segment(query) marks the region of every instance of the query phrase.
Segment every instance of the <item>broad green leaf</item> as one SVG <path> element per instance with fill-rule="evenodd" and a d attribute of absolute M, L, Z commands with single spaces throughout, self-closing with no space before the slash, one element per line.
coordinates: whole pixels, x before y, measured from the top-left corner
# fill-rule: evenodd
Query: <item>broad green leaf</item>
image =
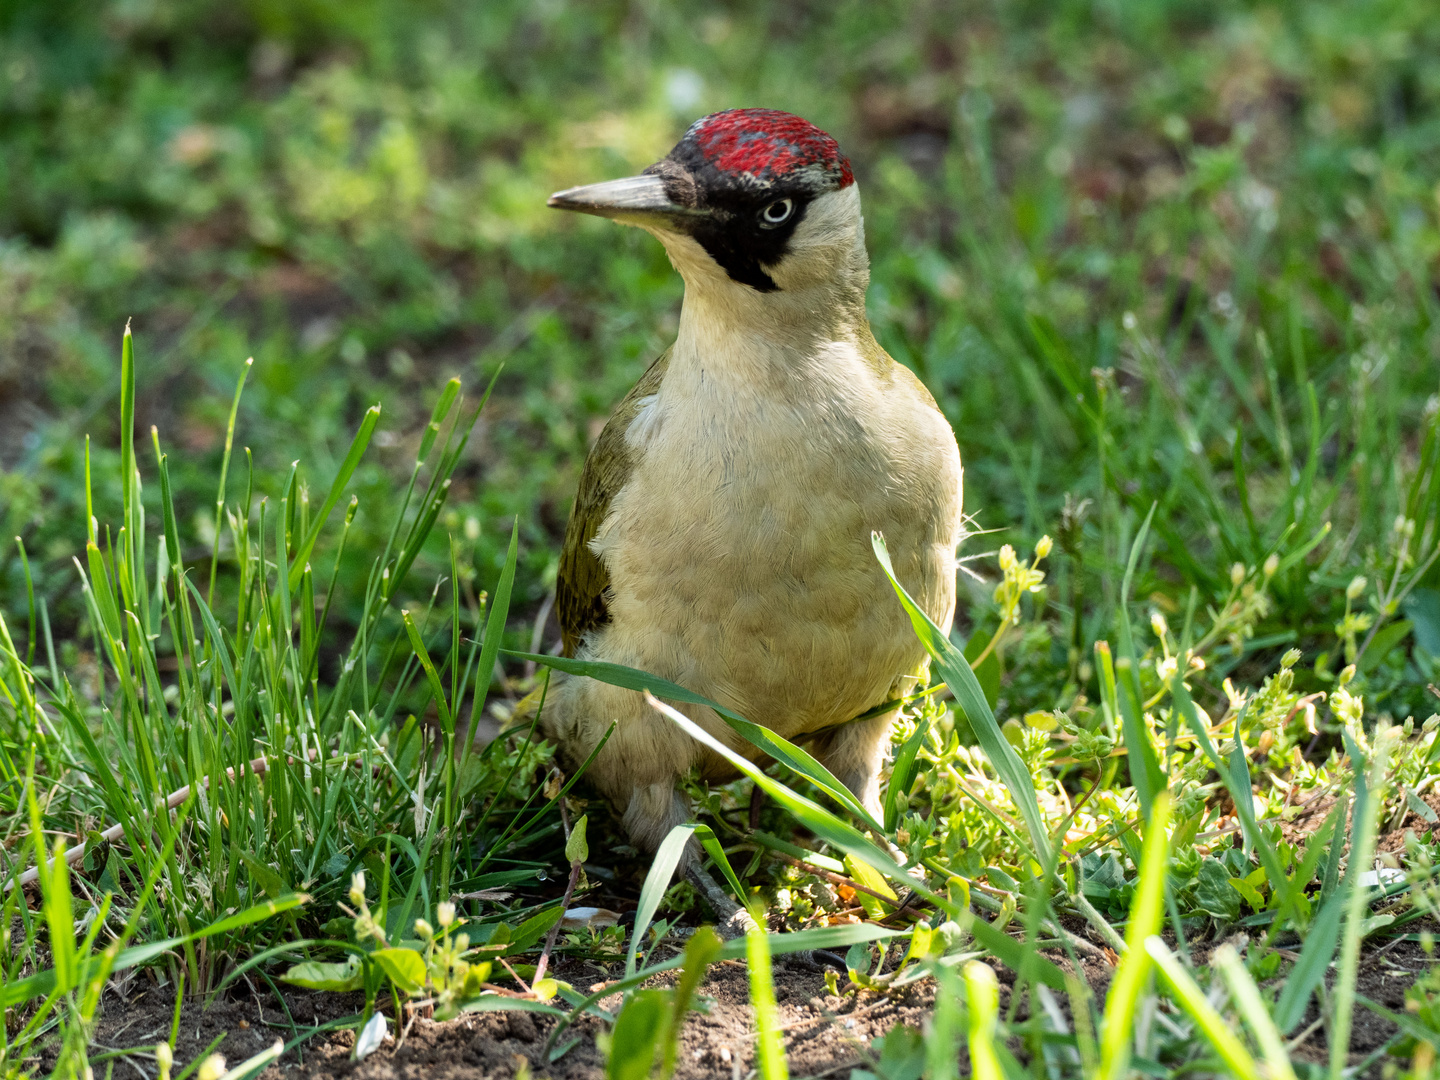
<path fill-rule="evenodd" d="M 1417 644 L 1433 657 L 1440 657 L 1440 588 L 1415 588 L 1402 604 L 1402 609 L 1411 623 Z"/>
<path fill-rule="evenodd" d="M 398 990 L 407 995 L 417 994 L 424 986 L 426 978 L 425 962 L 421 955 L 412 949 L 397 947 L 376 950 L 369 957 L 381 968 Z"/>
<path fill-rule="evenodd" d="M 259 861 L 246 853 L 240 852 L 240 858 L 245 864 L 251 877 L 256 881 L 267 896 L 272 899 L 277 898 L 285 889 L 285 884 L 277 872 L 271 867 Z"/>
<path fill-rule="evenodd" d="M 1385 626 L 1377 632 L 1366 650 L 1359 659 L 1357 666 L 1362 674 L 1370 673 L 1411 633 L 1413 626 L 1412 622 L 1401 620 Z"/>
<path fill-rule="evenodd" d="M 1241 900 L 1240 896 L 1230 884 L 1230 873 L 1217 859 L 1207 856 L 1202 859 L 1197 877 L 1196 900 L 1201 909 L 1213 916 L 1228 922 L 1233 921 L 1239 916 Z"/>
<path fill-rule="evenodd" d="M 1412 789 L 1407 786 L 1403 788 L 1406 804 L 1410 810 L 1414 812 L 1424 820 L 1432 824 L 1440 822 L 1440 815 L 1420 798 Z"/>
<path fill-rule="evenodd" d="M 363 986 L 363 970 L 359 956 L 352 954 L 342 963 L 306 962 L 291 966 L 279 979 L 284 982 L 306 989 L 340 992 L 356 990 Z"/>
<path fill-rule="evenodd" d="M 537 944 L 564 915 L 564 909 L 557 905 L 533 916 L 516 928 L 508 943 L 506 955 L 513 955 L 525 952 Z"/>
<path fill-rule="evenodd" d="M 1265 903 L 1263 898 L 1252 883 L 1245 878 L 1232 877 L 1228 880 L 1230 885 L 1255 912 L 1264 911 Z"/>
<path fill-rule="evenodd" d="M 866 893 L 856 891 L 855 899 L 870 918 L 881 918 L 888 911 L 898 905 L 898 899 L 881 874 L 863 862 L 847 855 L 845 861 L 847 871 L 855 881 L 869 889 L 879 892 L 889 897 L 896 902 L 888 907 L 879 899 Z"/>
<path fill-rule="evenodd" d="M 567 861 L 573 864 L 578 863 L 583 864 L 589 860 L 589 851 L 586 839 L 587 815 L 582 815 L 575 823 L 566 844 L 565 853 Z"/>

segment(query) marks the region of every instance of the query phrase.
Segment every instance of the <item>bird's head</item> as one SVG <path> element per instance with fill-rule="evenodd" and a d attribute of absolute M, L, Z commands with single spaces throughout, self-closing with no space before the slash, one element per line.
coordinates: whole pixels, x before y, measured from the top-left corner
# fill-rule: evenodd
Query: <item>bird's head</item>
<path fill-rule="evenodd" d="M 823 286 L 857 287 L 862 297 L 868 274 L 860 202 L 850 164 L 833 138 L 801 117 L 770 109 L 734 109 L 712 114 L 695 122 L 668 155 L 638 176 L 568 189 L 550 196 L 549 206 L 598 215 L 647 229 L 664 243 L 676 266 L 691 286 L 750 290 L 764 294 L 798 292 Z"/>

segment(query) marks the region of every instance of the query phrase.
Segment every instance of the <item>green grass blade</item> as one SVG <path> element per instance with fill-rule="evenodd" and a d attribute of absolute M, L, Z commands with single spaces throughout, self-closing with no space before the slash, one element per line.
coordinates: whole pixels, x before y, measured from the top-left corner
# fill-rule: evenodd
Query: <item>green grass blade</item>
<path fill-rule="evenodd" d="M 1168 844 L 1167 830 L 1170 816 L 1169 794 L 1162 792 L 1157 795 L 1145 833 L 1138 885 L 1126 930 L 1127 952 L 1121 960 L 1109 989 L 1101 1031 L 1101 1077 L 1105 1080 L 1118 1080 L 1127 1074 L 1136 1008 L 1150 970 L 1150 957 L 1143 947 L 1144 941 L 1158 931 L 1161 926 Z"/>
<path fill-rule="evenodd" d="M 775 1000 L 768 935 L 763 931 L 764 913 L 758 907 L 752 910 L 753 925 L 746 934 L 746 953 L 749 972 L 750 994 L 757 1032 L 756 1064 L 761 1080 L 787 1080 L 788 1076 L 784 1046 Z"/>
<path fill-rule="evenodd" d="M 402 621 L 410 643 L 425 672 L 438 712 L 443 732 L 453 736 L 453 719 L 440 677 L 409 611 L 401 612 Z"/>
<path fill-rule="evenodd" d="M 993 970 L 987 965 L 978 961 L 969 961 L 963 970 L 969 1008 L 969 1048 L 973 1080 L 1002 1080 L 1003 1074 L 996 1050 L 996 1032 L 998 1016 L 998 984 Z"/>
<path fill-rule="evenodd" d="M 796 816 L 801 823 L 822 839 L 861 859 L 889 878 L 909 883 L 953 914 L 956 910 L 950 902 L 909 877 L 884 849 L 834 814 L 775 780 L 678 711 L 647 694 L 647 699 L 653 707 L 669 718 L 694 739 L 722 756 Z"/>
<path fill-rule="evenodd" d="M 1342 1080 L 1348 1060 L 1363 924 L 1369 912 L 1369 889 L 1359 883 L 1359 875 L 1369 869 L 1374 858 L 1379 810 L 1390 750 L 1398 729 L 1383 726 L 1383 722 L 1374 739 L 1365 798 L 1357 800 L 1356 821 L 1352 826 L 1351 849 L 1346 878 L 1348 892 L 1337 976 L 1332 997 L 1333 1006 L 1329 1073 L 1331 1080 Z M 1364 771 L 1357 766 L 1357 773 Z"/>
<path fill-rule="evenodd" d="M 1035 792 L 1030 772 L 1003 734 L 969 664 L 948 638 L 915 603 L 896 577 L 883 538 L 872 532 L 872 547 L 909 617 L 919 639 L 936 663 L 941 677 L 951 689 L 969 721 L 982 748 L 1008 790 L 1027 827 L 1034 850 L 1043 866 L 1049 866 L 1053 860 L 1053 853 Z"/>
<path fill-rule="evenodd" d="M 426 460 L 444 423 L 459 395 L 461 387 L 460 378 L 450 378 L 432 410 L 432 415 L 423 435 L 417 457 L 422 467 Z"/>
<path fill-rule="evenodd" d="M 747 720 L 724 706 L 662 678 L 622 665 L 506 650 L 506 655 L 519 659 L 530 660 L 570 674 L 594 678 L 602 682 L 641 692 L 650 692 L 670 700 L 709 707 L 733 730 L 770 756 L 813 782 L 877 833 L 883 833 L 884 829 L 845 786 L 809 753 L 768 729 Z"/>
<path fill-rule="evenodd" d="M 15 539 L 21 562 L 26 594 L 28 618 L 27 627 L 27 653 L 25 665 L 33 668 L 37 642 L 37 610 L 33 579 L 26 549 L 22 537 L 16 535 Z"/>
<path fill-rule="evenodd" d="M 946 897 L 908 874 L 885 850 L 835 815 L 778 782 L 674 709 L 650 696 L 650 703 L 694 738 L 725 758 L 795 816 L 802 824 L 819 838 L 869 865 L 888 879 L 913 889 L 952 918 L 963 918 L 962 911 Z M 1064 990 L 1064 976 L 1053 963 L 1037 955 L 1027 956 L 1025 946 L 980 919 L 975 919 L 971 928 L 978 942 L 1016 971 L 1023 971 L 1047 985 Z"/>
<path fill-rule="evenodd" d="M 665 1027 L 660 1039 L 662 1050 L 661 1079 L 666 1080 L 675 1072 L 681 1031 L 695 993 L 704 977 L 710 964 L 716 959 L 723 946 L 721 938 L 709 927 L 701 927 L 691 937 L 684 952 L 682 972 L 673 992 L 673 999 Z"/>
<path fill-rule="evenodd" d="M 940 965 L 936 973 L 935 1004 L 931 1030 L 926 1040 L 928 1080 L 958 1080 L 958 1066 L 956 1050 L 963 1022 L 960 1000 L 961 995 L 960 980 L 952 967 Z"/>
<path fill-rule="evenodd" d="M 1256 985 L 1233 947 L 1227 943 L 1216 950 L 1211 962 L 1220 969 L 1221 974 L 1229 988 L 1238 1011 L 1260 1047 L 1272 1080 L 1295 1080 L 1295 1076 L 1282 1038 Z"/>
<path fill-rule="evenodd" d="M 909 790 L 914 777 L 914 763 L 919 750 L 929 732 L 930 722 L 928 717 L 921 717 L 917 722 L 914 730 L 896 753 L 884 802 L 884 823 L 887 832 L 892 832 L 898 825 L 903 801 L 908 800 Z"/>
<path fill-rule="evenodd" d="M 611 1035 L 610 1051 L 606 1066 L 606 1080 L 644 1080 L 651 1075 L 657 1054 L 658 1044 L 666 1024 L 667 994 L 659 990 L 641 990 L 627 999 L 616 1020 Z"/>
<path fill-rule="evenodd" d="M 705 825 L 694 825 L 694 834 L 708 855 L 709 854 L 736 895 L 737 901 L 743 903 L 745 899 L 745 890 L 734 871 L 722 846 L 711 828 Z"/>
<path fill-rule="evenodd" d="M 1293 1030 L 1303 1018 L 1311 995 L 1320 984 L 1333 959 L 1338 946 L 1342 915 L 1347 905 L 1347 886 L 1343 886 L 1324 900 L 1309 928 L 1298 960 L 1286 979 L 1274 1009 L 1274 1020 L 1281 1031 L 1287 1033 Z"/>
<path fill-rule="evenodd" d="M 1118 706 L 1120 710 L 1123 741 L 1129 751 L 1130 777 L 1136 791 L 1142 818 L 1149 822 L 1156 795 L 1165 788 L 1166 781 L 1142 717 L 1143 699 L 1140 691 L 1138 665 L 1130 622 L 1128 605 L 1134 576 L 1158 504 L 1153 504 L 1132 544 L 1123 581 L 1117 614 L 1120 658 Z"/>
<path fill-rule="evenodd" d="M 1198 1025 L 1201 1032 L 1229 1068 L 1232 1074 L 1240 1080 L 1265 1080 L 1256 1061 L 1185 969 L 1181 962 L 1157 935 L 1145 938 L 1144 949 L 1178 1002 Z"/>
<path fill-rule="evenodd" d="M 626 976 L 633 976 L 636 972 L 638 952 L 655 913 L 684 855 L 694 829 L 694 825 L 680 825 L 673 828 L 658 847 L 642 888 L 626 960 Z"/>
<path fill-rule="evenodd" d="M 489 606 L 482 647 L 476 671 L 476 678 L 470 720 L 470 736 L 461 755 L 467 760 L 471 751 L 476 724 L 483 712 L 488 690 L 494 677 L 495 666 L 502 648 L 504 631 L 510 605 L 518 559 L 518 516 L 512 524 L 512 534 L 507 551 L 506 559 Z"/>
<path fill-rule="evenodd" d="M 220 538 L 222 528 L 229 467 L 232 455 L 239 407 L 245 384 L 255 360 L 251 357 L 246 360 L 236 385 L 228 417 L 219 478 L 216 491 L 211 560 L 207 601 L 212 603 L 217 572 Z"/>
<path fill-rule="evenodd" d="M 1065 975 L 1059 968 L 1048 960 L 1040 956 L 1033 946 L 1019 941 L 980 918 L 974 916 L 968 923 L 962 922 L 982 948 L 1013 970 L 1058 992 L 1063 992 L 1065 988 Z"/>
<path fill-rule="evenodd" d="M 367 448 L 381 414 L 381 407 L 377 403 L 367 411 L 317 516 L 313 520 L 300 546 L 295 552 L 289 574 L 289 588 L 292 592 L 298 588 L 301 576 L 321 532 L 331 513 L 342 497 Z"/>

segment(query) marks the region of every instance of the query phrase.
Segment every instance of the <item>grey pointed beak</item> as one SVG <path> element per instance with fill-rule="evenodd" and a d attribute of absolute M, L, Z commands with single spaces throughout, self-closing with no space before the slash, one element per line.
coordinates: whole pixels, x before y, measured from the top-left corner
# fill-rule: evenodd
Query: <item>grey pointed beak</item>
<path fill-rule="evenodd" d="M 551 195 L 547 201 L 549 207 L 601 216 L 636 225 L 656 225 L 657 219 L 682 220 L 706 216 L 705 211 L 675 203 L 668 195 L 662 178 L 654 175 L 641 175 L 567 189 Z"/>

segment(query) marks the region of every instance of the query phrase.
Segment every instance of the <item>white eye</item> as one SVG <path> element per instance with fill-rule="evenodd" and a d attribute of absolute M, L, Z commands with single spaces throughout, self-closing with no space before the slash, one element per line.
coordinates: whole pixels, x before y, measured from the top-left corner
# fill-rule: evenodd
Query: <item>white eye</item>
<path fill-rule="evenodd" d="M 772 228 L 784 223 L 792 215 L 794 207 L 793 200 L 787 198 L 773 202 L 765 207 L 760 214 L 760 225 L 764 228 Z"/>

